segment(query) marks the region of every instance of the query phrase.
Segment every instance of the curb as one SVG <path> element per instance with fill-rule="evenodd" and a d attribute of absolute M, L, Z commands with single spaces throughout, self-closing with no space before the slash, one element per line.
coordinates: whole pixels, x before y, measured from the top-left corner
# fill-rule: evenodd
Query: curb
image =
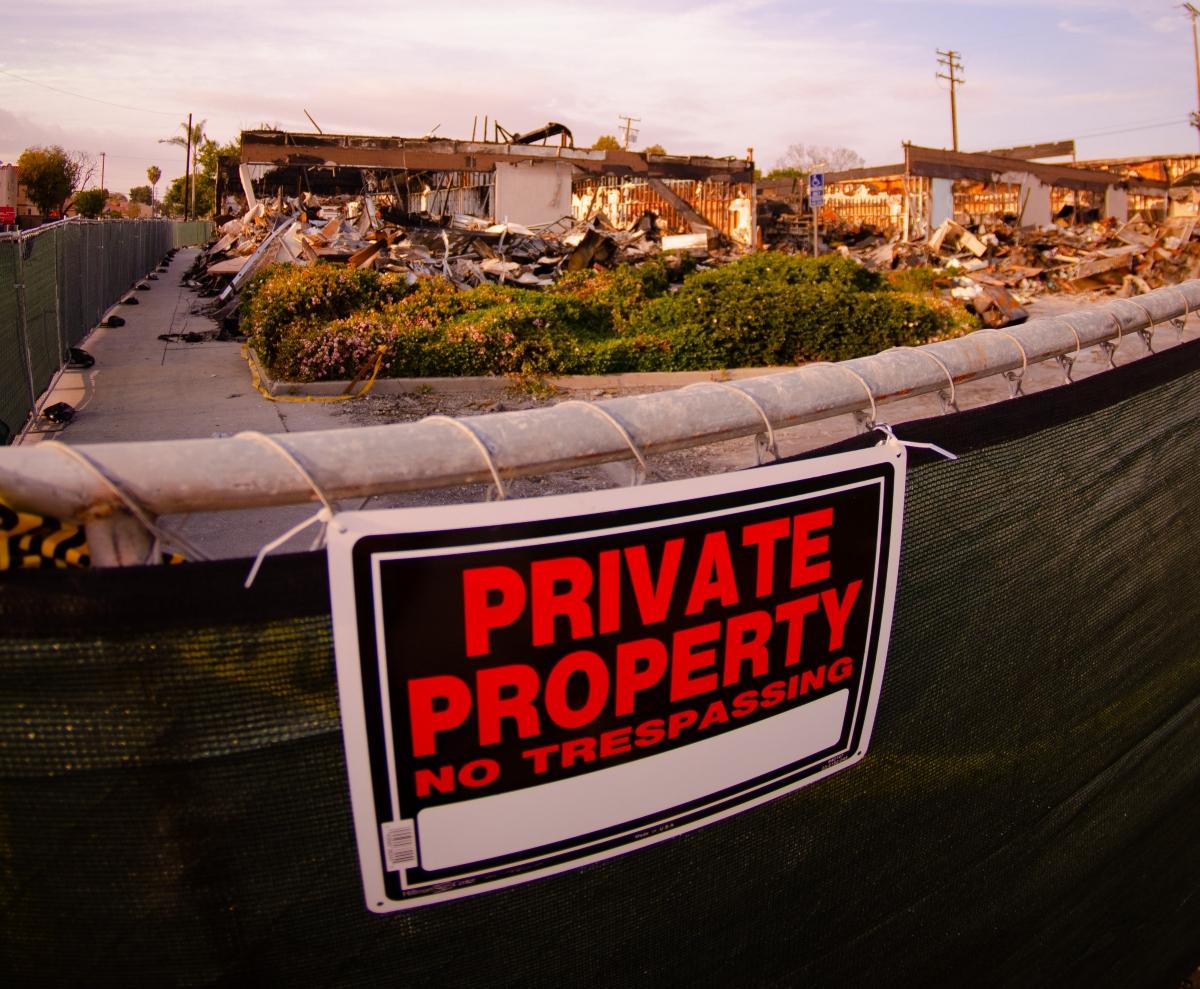
<path fill-rule="evenodd" d="M 555 376 L 543 379 L 548 386 L 558 391 L 573 392 L 643 388 L 672 388 L 700 382 L 737 380 L 785 372 L 795 367 L 763 367 L 723 370 L 666 372 L 633 372 L 604 375 Z M 463 376 L 465 377 L 377 378 L 370 390 L 377 395 L 427 394 L 485 394 L 499 396 L 520 386 L 512 378 L 502 376 Z M 248 348 L 249 358 L 269 396 L 333 397 L 345 395 L 352 383 L 346 380 L 308 383 L 283 381 L 271 378 L 252 348 Z"/>

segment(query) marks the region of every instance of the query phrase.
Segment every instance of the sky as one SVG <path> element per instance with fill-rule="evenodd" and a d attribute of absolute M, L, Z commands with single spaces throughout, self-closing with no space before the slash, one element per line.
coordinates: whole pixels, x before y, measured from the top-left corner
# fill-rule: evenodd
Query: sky
<path fill-rule="evenodd" d="M 157 142 L 180 132 L 189 111 L 221 142 L 263 124 L 311 132 L 306 109 L 327 133 L 470 138 L 474 118 L 488 116 L 512 131 L 530 130 L 552 119 L 568 125 L 580 146 L 618 130 L 620 114 L 641 118 L 636 148 L 658 143 L 674 154 L 753 156 L 765 172 L 795 143 L 849 147 L 873 165 L 900 161 L 902 140 L 939 148 L 951 146 L 948 84 L 936 78 L 936 48 L 961 51 L 965 81 L 958 91 L 959 148 L 977 150 L 1075 137 L 1080 159 L 1197 151 L 1197 131 L 1187 122 L 1198 101 L 1190 22 L 1177 3 L 1155 0 L 859 0 L 837 3 L 794 0 L 610 0 L 603 4 L 558 0 L 460 0 L 452 5 L 376 0 L 375 4 L 213 0 L 152 5 L 132 0 L 40 1 L 8 6 L 0 59 L 0 162 L 14 161 L 26 146 L 56 144 L 105 158 L 106 186 L 117 192 L 145 183 L 145 168 L 156 163 L 167 180 L 183 173 L 183 151 Z"/>

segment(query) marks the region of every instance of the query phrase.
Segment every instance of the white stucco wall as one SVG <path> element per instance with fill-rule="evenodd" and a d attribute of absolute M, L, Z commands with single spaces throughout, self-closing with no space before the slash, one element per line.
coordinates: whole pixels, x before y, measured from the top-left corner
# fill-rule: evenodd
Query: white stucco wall
<path fill-rule="evenodd" d="M 931 203 L 930 228 L 936 230 L 946 219 L 953 219 L 954 209 L 954 181 L 950 179 L 934 178 L 931 181 Z"/>
<path fill-rule="evenodd" d="M 553 222 L 563 217 L 572 215 L 572 166 L 563 162 L 552 161 L 509 164 L 497 163 L 496 169 L 494 221 L 531 225 Z"/>
<path fill-rule="evenodd" d="M 1128 220 L 1128 198 L 1126 190 L 1111 187 L 1106 191 L 1104 216 L 1112 217 L 1121 222 Z"/>

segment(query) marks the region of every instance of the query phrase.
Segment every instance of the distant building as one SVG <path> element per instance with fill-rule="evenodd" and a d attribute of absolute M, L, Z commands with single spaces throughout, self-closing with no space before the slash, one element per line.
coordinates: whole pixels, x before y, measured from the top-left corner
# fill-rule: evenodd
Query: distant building
<path fill-rule="evenodd" d="M 20 183 L 16 165 L 0 163 L 0 226 L 21 223 L 28 225 L 28 219 L 23 222 L 21 218 L 37 218 L 38 213 L 35 206 L 28 200 L 25 189 Z"/>

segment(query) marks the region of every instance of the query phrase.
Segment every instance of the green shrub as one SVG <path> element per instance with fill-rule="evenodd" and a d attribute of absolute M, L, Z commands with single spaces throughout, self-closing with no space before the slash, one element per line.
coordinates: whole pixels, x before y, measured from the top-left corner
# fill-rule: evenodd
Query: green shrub
<path fill-rule="evenodd" d="M 497 284 L 461 291 L 442 278 L 424 279 L 410 290 L 398 279 L 328 266 L 274 269 L 254 280 L 242 307 L 254 347 L 275 376 L 298 381 L 334 380 L 351 377 L 383 347 L 383 373 L 391 376 L 514 375 L 527 379 L 558 374 L 701 369 L 793 364 L 814 360 L 842 360 L 969 330 L 960 307 L 895 291 L 884 278 L 840 256 L 817 259 L 761 253 L 716 269 L 691 274 L 672 292 L 667 267 L 660 262 L 569 275 L 544 292 Z"/>
<path fill-rule="evenodd" d="M 880 276 L 840 256 L 817 259 L 762 253 L 727 266 L 692 276 L 677 293 L 647 303 L 632 322 L 632 331 L 659 337 L 668 342 L 673 370 L 795 364 L 815 360 L 841 360 L 923 340 L 948 332 L 952 327 L 945 315 L 922 302 L 890 291 Z"/>

